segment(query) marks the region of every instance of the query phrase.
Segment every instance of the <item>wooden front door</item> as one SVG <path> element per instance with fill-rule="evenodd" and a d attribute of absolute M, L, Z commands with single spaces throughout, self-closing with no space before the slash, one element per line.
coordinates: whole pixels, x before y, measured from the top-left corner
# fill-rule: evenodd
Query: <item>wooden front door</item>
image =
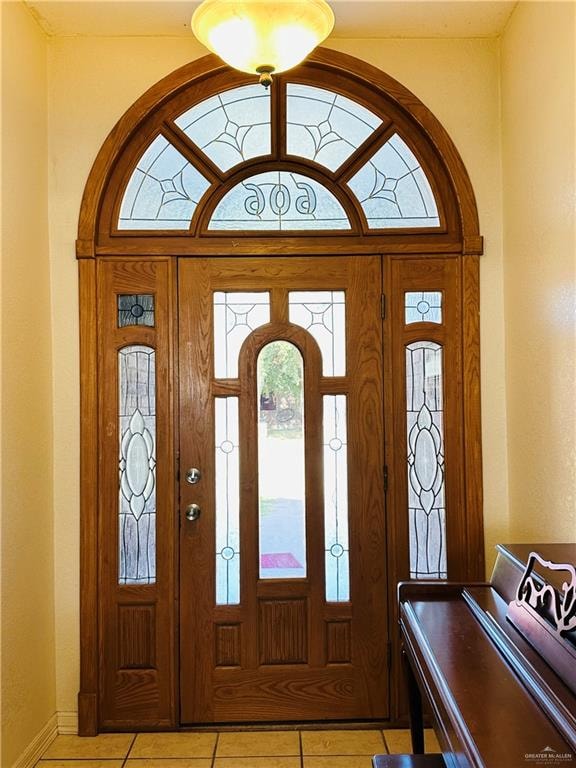
<path fill-rule="evenodd" d="M 383 467 L 381 264 L 380 257 L 180 259 L 179 270 L 180 523 L 180 653 L 181 723 L 384 718 L 388 717 L 386 566 Z"/>

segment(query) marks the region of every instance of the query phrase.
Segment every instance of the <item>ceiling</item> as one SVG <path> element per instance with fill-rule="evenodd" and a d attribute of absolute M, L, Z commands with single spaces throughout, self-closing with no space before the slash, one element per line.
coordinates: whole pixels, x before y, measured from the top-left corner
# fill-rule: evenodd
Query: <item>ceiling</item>
<path fill-rule="evenodd" d="M 410 38 L 495 37 L 501 34 L 516 4 L 505 0 L 329 0 L 337 18 L 333 36 L 342 38 Z M 24 0 L 47 34 L 63 36 L 188 36 L 190 32 L 190 16 L 199 3 L 191 0 Z"/>

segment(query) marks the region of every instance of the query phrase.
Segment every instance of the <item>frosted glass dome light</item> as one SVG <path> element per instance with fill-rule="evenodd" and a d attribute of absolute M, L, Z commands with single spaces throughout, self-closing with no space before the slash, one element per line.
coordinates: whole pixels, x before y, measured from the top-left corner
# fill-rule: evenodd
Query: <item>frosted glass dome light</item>
<path fill-rule="evenodd" d="M 191 25 L 195 36 L 209 49 L 231 66 L 244 72 L 259 74 L 261 83 L 267 88 L 271 82 L 271 74 L 286 71 L 304 60 L 311 51 L 330 34 L 334 25 L 334 13 L 325 0 L 204 0 L 193 14 Z"/>

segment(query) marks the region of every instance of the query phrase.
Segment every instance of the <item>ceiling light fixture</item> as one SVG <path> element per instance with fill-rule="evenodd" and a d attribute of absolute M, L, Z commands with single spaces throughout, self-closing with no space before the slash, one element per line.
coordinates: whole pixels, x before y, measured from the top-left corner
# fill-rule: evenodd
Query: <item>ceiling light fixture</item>
<path fill-rule="evenodd" d="M 334 25 L 334 12 L 325 0 L 204 0 L 193 14 L 191 23 L 194 34 L 204 45 L 231 66 L 241 71 L 260 75 L 260 82 L 267 88 L 272 81 L 272 73 L 280 73 L 297 65 L 330 34 Z"/>

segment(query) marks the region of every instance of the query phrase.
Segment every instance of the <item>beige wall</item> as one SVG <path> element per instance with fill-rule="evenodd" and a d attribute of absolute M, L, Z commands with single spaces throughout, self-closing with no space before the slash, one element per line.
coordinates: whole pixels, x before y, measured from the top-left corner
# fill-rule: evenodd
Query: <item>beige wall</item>
<path fill-rule="evenodd" d="M 180 65 L 203 53 L 192 39 L 157 39 L 53 38 L 50 47 L 50 246 L 51 250 L 54 330 L 55 496 L 57 679 L 58 710 L 75 710 L 78 685 L 78 423 L 77 284 L 74 243 L 81 194 L 94 157 L 113 124 L 143 91 Z M 326 45 L 362 58 L 390 73 L 421 98 L 447 128 L 463 157 L 477 195 L 482 230 L 487 242 L 481 268 L 483 301 L 482 330 L 483 338 L 482 359 L 484 426 L 486 544 L 490 552 L 495 542 L 507 538 L 502 251 L 499 79 L 499 44 L 497 40 L 397 41 L 332 40 Z"/>
<path fill-rule="evenodd" d="M 502 106 L 505 280 L 508 446 L 509 467 L 510 537 L 517 541 L 575 541 L 576 537 L 576 255 L 575 224 L 576 198 L 575 175 L 575 7 L 573 3 L 536 2 L 519 4 L 507 28 L 502 44 Z"/>
<path fill-rule="evenodd" d="M 52 368 L 51 320 L 47 204 L 48 166 L 47 133 L 47 47 L 45 38 L 22 3 L 2 4 L 2 161 L 2 350 L 1 371 L 2 393 L 2 561 L 1 584 L 2 633 L 2 765 L 9 767 L 53 716 L 56 709 L 54 619 Z"/>

